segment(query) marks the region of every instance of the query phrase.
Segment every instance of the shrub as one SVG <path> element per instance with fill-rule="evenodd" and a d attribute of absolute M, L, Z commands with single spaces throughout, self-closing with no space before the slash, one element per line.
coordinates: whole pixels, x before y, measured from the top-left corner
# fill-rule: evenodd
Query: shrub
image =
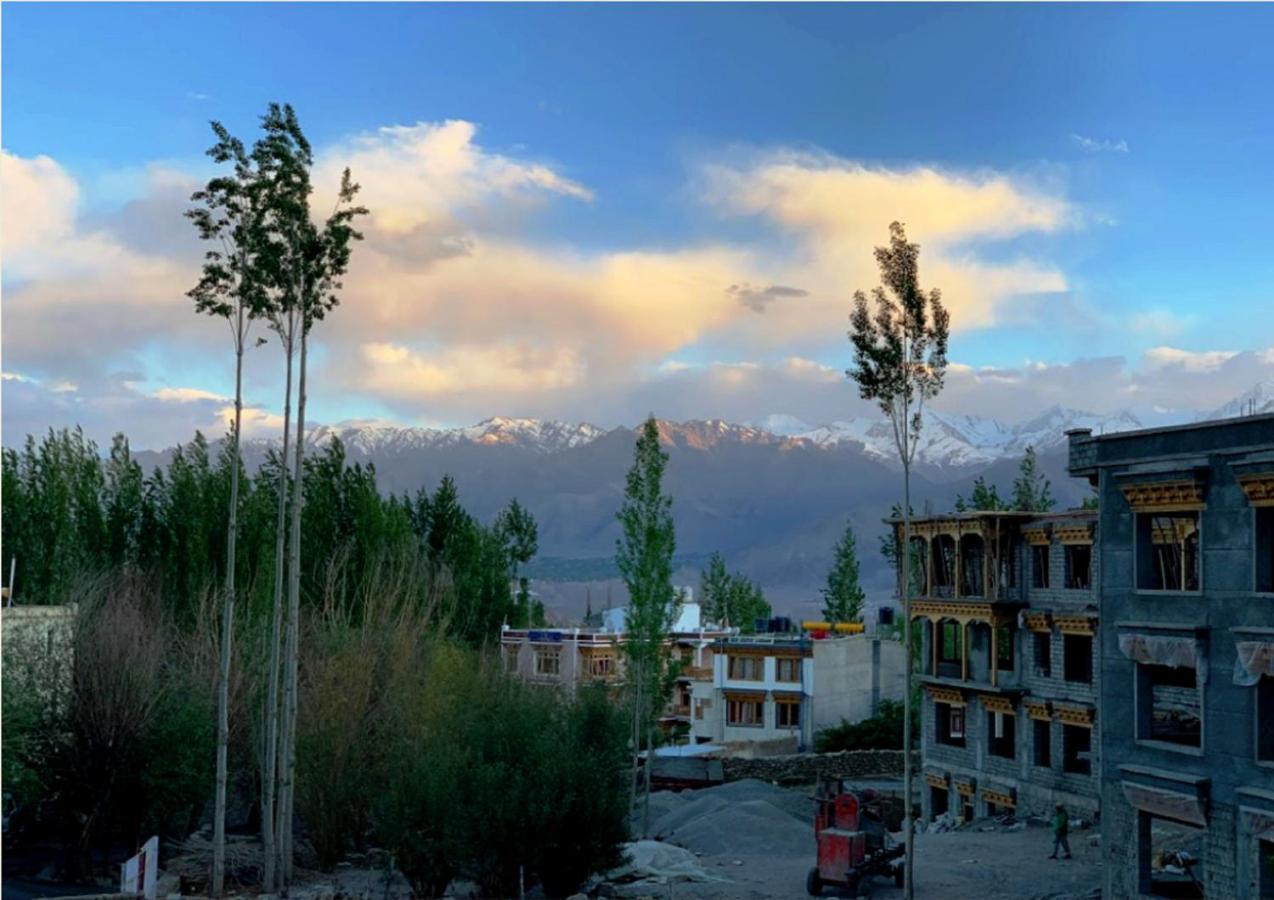
<path fill-rule="evenodd" d="M 815 738 L 815 752 L 832 752 L 850 750 L 901 750 L 903 746 L 904 704 L 900 701 L 882 700 L 879 705 L 877 715 L 854 724 L 844 720 L 840 724 L 820 731 Z M 917 707 L 913 706 L 913 733 L 918 729 Z"/>

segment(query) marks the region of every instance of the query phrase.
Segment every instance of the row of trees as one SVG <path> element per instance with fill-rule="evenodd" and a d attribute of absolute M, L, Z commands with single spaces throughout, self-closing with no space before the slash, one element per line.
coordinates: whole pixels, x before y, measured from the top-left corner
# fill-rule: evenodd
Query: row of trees
<path fill-rule="evenodd" d="M 116 436 L 106 457 L 78 429 L 51 432 L 38 442 L 30 436 L 21 450 L 5 449 L 1 457 L 4 563 L 16 560 L 18 600 L 57 605 L 78 600 L 86 577 L 116 569 L 135 569 L 151 577 L 165 613 L 178 627 L 191 628 L 206 611 L 207 595 L 224 582 L 232 459 L 229 441 L 211 446 L 201 434 L 173 450 L 167 463 L 146 474 L 123 435 Z M 349 462 L 340 439 L 334 439 L 304 461 L 300 598 L 303 609 L 316 608 L 322 597 L 355 614 L 366 583 L 392 561 L 414 553 L 444 576 L 436 586 L 416 585 L 417 604 L 437 603 L 448 633 L 473 646 L 493 638 L 501 623 L 530 624 L 544 612 L 521 591 L 512 595 L 509 582 L 537 550 L 538 524 L 516 499 L 488 525 L 464 510 L 454 481 L 445 475 L 432 492 L 422 487 L 414 495 L 384 496 L 378 489 L 375 466 Z M 280 472 L 290 492 L 291 476 L 277 450 L 270 449 L 256 472 L 242 472 L 237 501 L 237 530 L 243 551 L 236 556 L 236 594 L 246 600 L 242 615 L 254 622 L 269 618 L 276 570 L 275 533 Z"/>

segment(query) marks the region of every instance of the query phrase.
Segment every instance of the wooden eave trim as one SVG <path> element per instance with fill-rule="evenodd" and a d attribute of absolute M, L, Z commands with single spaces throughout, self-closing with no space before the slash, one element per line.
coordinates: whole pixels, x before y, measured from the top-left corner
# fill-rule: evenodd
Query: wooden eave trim
<path fill-rule="evenodd" d="M 926 685 L 926 689 L 934 702 L 939 702 L 955 706 L 963 706 L 967 705 L 967 701 L 963 693 L 957 689 L 944 687 L 933 685 Z"/>
<path fill-rule="evenodd" d="M 996 611 L 990 603 L 940 600 L 913 600 L 910 605 L 911 618 L 928 618 L 935 621 L 945 619 L 953 620 L 962 623 L 975 621 L 996 625 L 1013 623 L 1016 613 Z"/>
<path fill-rule="evenodd" d="M 963 796 L 970 797 L 976 796 L 976 782 L 973 780 L 957 781 L 955 783 L 955 788 L 957 793 Z"/>
<path fill-rule="evenodd" d="M 1054 616 L 1054 623 L 1061 634 L 1095 636 L 1097 624 L 1096 619 L 1086 616 Z"/>
<path fill-rule="evenodd" d="M 1048 613 L 1026 613 L 1025 620 L 1027 630 L 1038 633 L 1051 633 L 1052 627 L 1052 616 Z"/>
<path fill-rule="evenodd" d="M 1016 801 L 1013 793 L 1008 793 L 996 790 L 985 786 L 981 791 L 981 795 L 984 800 L 994 803 L 998 805 L 1016 808 Z"/>
<path fill-rule="evenodd" d="M 1023 705 L 1028 717 L 1033 720 L 1051 721 L 1052 717 L 1050 703 L 1046 701 L 1024 701 Z"/>
<path fill-rule="evenodd" d="M 1031 545 L 1047 545 L 1051 542 L 1048 530 L 1043 528 L 1035 528 L 1033 529 L 1024 529 L 1022 533 L 1024 540 Z"/>
<path fill-rule="evenodd" d="M 926 773 L 925 778 L 929 786 L 940 789 L 948 789 L 949 783 L 947 776 L 930 773 Z"/>
<path fill-rule="evenodd" d="M 765 691 L 754 692 L 727 690 L 723 691 L 724 696 L 727 701 L 752 702 L 760 702 L 764 703 L 766 696 Z"/>
<path fill-rule="evenodd" d="M 1077 708 L 1055 707 L 1053 711 L 1055 719 L 1060 723 L 1092 728 L 1094 724 L 1094 711 L 1089 708 Z"/>
<path fill-rule="evenodd" d="M 1129 505 L 1136 511 L 1186 511 L 1204 509 L 1204 485 L 1198 481 L 1180 480 L 1176 481 L 1144 482 L 1122 485 L 1121 489 Z"/>
<path fill-rule="evenodd" d="M 1092 528 L 1088 524 L 1078 526 L 1062 526 L 1054 528 L 1054 536 L 1062 545 L 1091 545 L 1094 541 Z"/>
<path fill-rule="evenodd" d="M 1016 713 L 1013 703 L 1007 698 L 995 695 L 979 694 L 978 698 L 984 709 L 990 712 L 997 712 L 1008 715 L 1015 715 Z"/>
<path fill-rule="evenodd" d="M 1274 473 L 1239 476 L 1238 482 L 1250 504 L 1255 507 L 1265 507 L 1274 506 Z"/>

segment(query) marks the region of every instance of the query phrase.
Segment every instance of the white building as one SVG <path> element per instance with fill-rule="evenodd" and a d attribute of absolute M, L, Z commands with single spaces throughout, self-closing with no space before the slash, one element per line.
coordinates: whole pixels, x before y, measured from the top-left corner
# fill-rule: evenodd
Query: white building
<path fill-rule="evenodd" d="M 734 636 L 717 641 L 711 648 L 711 678 L 684 678 L 678 689 L 689 702 L 692 742 L 772 744 L 775 749 L 811 750 L 816 732 L 844 721 L 857 722 L 874 714 L 881 699 L 902 700 L 904 689 L 904 652 L 900 643 L 862 634 L 822 637 L 778 635 Z"/>

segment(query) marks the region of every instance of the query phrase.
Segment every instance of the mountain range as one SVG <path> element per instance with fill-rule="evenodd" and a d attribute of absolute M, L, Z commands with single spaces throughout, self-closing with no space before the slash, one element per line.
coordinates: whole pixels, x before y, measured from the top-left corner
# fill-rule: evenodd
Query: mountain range
<path fill-rule="evenodd" d="M 892 430 L 882 417 L 854 419 L 814 426 L 777 414 L 747 425 L 711 420 L 660 423 L 661 438 L 670 456 L 665 485 L 674 502 L 680 583 L 694 583 L 708 553 L 721 551 L 729 565 L 760 581 L 777 605 L 801 614 L 814 611 L 833 548 L 848 523 L 855 529 L 864 586 L 876 600 L 888 596 L 892 578 L 878 548 L 884 520 L 902 492 Z M 530 569 L 538 588 L 566 619 L 583 609 L 585 586 L 616 588 L 611 560 L 619 530 L 616 520 L 635 439 L 635 429 L 498 416 L 466 428 L 438 429 L 360 423 L 317 427 L 308 434 L 311 448 L 339 437 L 351 462 L 374 463 L 382 490 L 398 493 L 434 487 L 445 473 L 455 478 L 464 507 L 486 522 L 516 496 L 539 522 L 540 553 Z M 1131 412 L 1102 416 L 1056 406 L 1021 424 L 927 411 L 913 474 L 913 509 L 945 510 L 981 476 L 1006 496 L 1027 446 L 1034 447 L 1060 509 L 1079 504 L 1090 492 L 1089 486 L 1066 475 L 1066 430 L 1081 427 L 1104 433 L 1141 428 L 1142 420 Z M 1203 418 L 1274 410 L 1274 383 L 1265 383 Z M 275 442 L 261 439 L 244 441 L 245 464 L 254 468 Z M 147 467 L 162 462 L 166 454 L 138 454 Z"/>

